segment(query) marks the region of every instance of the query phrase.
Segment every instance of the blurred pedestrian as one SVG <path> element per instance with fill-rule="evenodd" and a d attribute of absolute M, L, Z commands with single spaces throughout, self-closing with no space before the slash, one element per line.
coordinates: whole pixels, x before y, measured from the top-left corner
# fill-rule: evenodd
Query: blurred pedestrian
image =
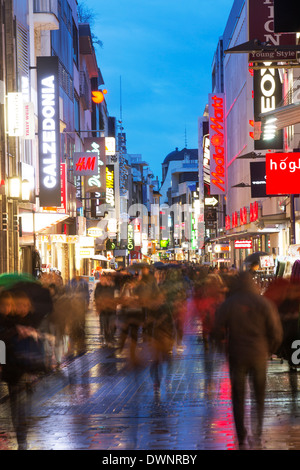
<path fill-rule="evenodd" d="M 219 274 L 208 274 L 201 287 L 201 289 L 197 289 L 194 293 L 193 301 L 196 308 L 196 313 L 201 322 L 202 338 L 205 352 L 209 350 L 212 345 L 213 341 L 212 335 L 215 321 L 215 313 L 217 309 L 224 300 L 227 292 L 226 286 Z"/>
<path fill-rule="evenodd" d="M 157 297 L 159 294 L 159 290 L 156 278 L 153 273 L 150 269 L 150 265 L 144 265 L 141 271 L 141 275 L 136 286 L 135 291 L 136 295 L 138 295 L 140 307 L 142 308 L 143 318 L 143 340 L 147 341 L 151 335 L 151 331 L 152 327 L 151 322 L 153 315 L 152 310 L 156 308 L 155 302 Z"/>
<path fill-rule="evenodd" d="M 25 291 L 15 291 L 13 292 L 3 291 L 0 295 L 0 340 L 4 342 L 6 349 L 6 360 L 2 367 L 2 380 L 6 382 L 8 387 L 11 413 L 12 420 L 16 434 L 19 450 L 23 450 L 27 449 L 27 419 L 30 403 L 31 387 L 33 378 L 36 373 L 46 372 L 47 363 L 46 362 L 43 339 L 40 332 L 36 327 L 36 318 L 32 302 L 30 298 Z M 21 396 L 21 392 L 25 389 L 25 398 Z"/>
<path fill-rule="evenodd" d="M 118 316 L 118 319 L 120 331 L 118 347 L 116 352 L 118 356 L 123 353 L 127 338 L 130 342 L 129 347 L 129 357 L 131 364 L 135 365 L 138 364 L 137 351 L 137 346 L 139 335 L 144 325 L 144 321 L 145 319 L 143 309 L 140 303 L 140 298 L 137 291 L 138 281 L 134 276 L 127 279 L 121 289 L 120 294 L 121 309 Z"/>
<path fill-rule="evenodd" d="M 216 313 L 215 336 L 220 340 L 225 336 L 230 374 L 233 411 L 239 446 L 245 445 L 247 433 L 244 421 L 244 413 L 246 381 L 248 377 L 254 393 L 256 407 L 256 418 L 253 413 L 252 430 L 255 439 L 261 440 L 264 410 L 267 363 L 270 355 L 276 351 L 282 340 L 282 328 L 277 308 L 274 303 L 259 294 L 257 286 L 249 273 L 243 272 L 237 276 L 227 299 L 220 307 Z"/>
<path fill-rule="evenodd" d="M 299 315 L 300 309 L 300 283 L 294 280 L 296 279 L 278 278 L 272 281 L 264 293 L 264 296 L 274 301 L 277 305 L 283 329 L 283 341 L 276 353 L 278 357 L 288 362 L 291 371 L 299 368 L 293 362 L 293 355 L 294 353 L 293 342 L 300 339 L 300 329 L 299 331 L 300 319 Z"/>
<path fill-rule="evenodd" d="M 96 285 L 94 294 L 96 310 L 99 317 L 100 333 L 103 338 L 103 344 L 109 347 L 113 347 L 115 342 L 116 322 L 116 309 L 118 301 L 117 296 L 118 292 L 114 276 L 108 273 L 109 274 L 102 274 L 99 281 Z"/>
<path fill-rule="evenodd" d="M 165 300 L 165 299 L 162 294 L 156 299 L 157 305 L 155 309 L 152 309 L 152 317 L 151 324 L 152 328 L 151 335 L 151 354 L 150 373 L 153 383 L 154 392 L 159 394 L 160 390 L 161 382 L 163 375 L 163 368 L 166 363 L 167 367 L 167 374 L 171 374 L 172 370 L 171 369 L 173 354 L 173 350 L 176 340 L 176 329 L 172 312 L 169 304 Z"/>
<path fill-rule="evenodd" d="M 82 355 L 86 350 L 85 333 L 86 317 L 89 305 L 89 289 L 88 282 L 76 272 L 67 286 L 67 292 L 70 296 L 71 306 L 71 314 L 72 316 L 69 328 L 69 334 L 71 354 L 76 355 Z"/>

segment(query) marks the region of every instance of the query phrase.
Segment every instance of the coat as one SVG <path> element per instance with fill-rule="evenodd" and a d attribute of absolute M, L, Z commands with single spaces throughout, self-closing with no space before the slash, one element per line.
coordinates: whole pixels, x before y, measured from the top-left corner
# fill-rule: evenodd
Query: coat
<path fill-rule="evenodd" d="M 218 340 L 225 332 L 227 352 L 230 362 L 242 364 L 249 366 L 257 364 L 257 361 L 267 361 L 271 354 L 275 353 L 282 342 L 283 336 L 283 331 L 278 311 L 276 305 L 271 301 L 259 294 L 256 289 L 251 280 L 248 279 L 246 283 L 237 284 L 237 288 L 233 291 L 219 308 L 216 313 L 215 328 L 215 336 Z"/>

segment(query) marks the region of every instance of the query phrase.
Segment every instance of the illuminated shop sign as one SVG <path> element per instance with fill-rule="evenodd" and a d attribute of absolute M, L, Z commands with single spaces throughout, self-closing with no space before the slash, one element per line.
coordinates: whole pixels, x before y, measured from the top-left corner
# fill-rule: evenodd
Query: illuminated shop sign
<path fill-rule="evenodd" d="M 236 228 L 238 225 L 238 212 L 236 211 L 232 213 L 232 228 Z"/>
<path fill-rule="evenodd" d="M 215 253 L 222 253 L 229 252 L 230 250 L 229 244 L 215 244 L 214 246 L 213 244 L 212 251 Z"/>
<path fill-rule="evenodd" d="M 61 196 L 60 201 L 60 205 L 58 206 L 43 206 L 43 210 L 48 212 L 65 213 L 67 212 L 67 177 L 66 164 L 61 162 L 60 167 L 60 175 L 61 187 L 60 192 Z"/>
<path fill-rule="evenodd" d="M 280 46 L 292 45 L 296 45 L 296 34 L 282 34 L 274 32 L 274 0 L 248 0 L 248 19 L 249 41 L 257 39 L 262 42 L 277 46 L 276 50 L 261 51 L 251 52 L 249 55 L 249 62 L 279 61 L 296 59 L 296 51 L 286 50 L 280 49 Z M 288 6 L 283 7 L 288 11 Z"/>
<path fill-rule="evenodd" d="M 247 207 L 244 207 L 240 209 L 240 225 L 244 225 L 247 224 L 248 220 L 247 215 Z"/>
<path fill-rule="evenodd" d="M 265 162 L 250 162 L 251 185 L 251 198 L 257 198 L 266 197 L 266 166 Z"/>
<path fill-rule="evenodd" d="M 111 137 L 105 137 L 105 151 L 106 155 L 110 156 L 114 156 L 116 152 L 116 149 L 115 138 Z"/>
<path fill-rule="evenodd" d="M 102 103 L 104 100 L 104 95 L 107 94 L 107 90 L 105 89 L 101 90 L 92 91 L 92 101 L 97 104 Z"/>
<path fill-rule="evenodd" d="M 133 226 L 132 224 L 128 224 L 128 233 L 127 240 L 128 238 L 127 247 L 128 251 L 130 251 L 134 250 L 134 231 Z"/>
<path fill-rule="evenodd" d="M 115 200 L 114 181 L 114 165 L 107 165 L 106 168 L 106 203 L 112 207 L 115 207 Z"/>
<path fill-rule="evenodd" d="M 226 230 L 230 230 L 231 226 L 231 220 L 229 215 L 228 214 L 225 218 L 225 228 Z"/>
<path fill-rule="evenodd" d="M 61 201 L 60 161 L 60 138 L 59 115 L 59 88 L 58 57 L 37 57 L 37 86 L 38 108 L 38 126 L 39 148 L 39 197 L 41 206 L 61 206 Z"/>
<path fill-rule="evenodd" d="M 252 240 L 236 240 L 235 239 L 234 244 L 235 249 L 252 249 Z"/>
<path fill-rule="evenodd" d="M 258 218 L 258 202 L 256 201 L 252 203 L 250 203 L 250 222 L 255 222 Z"/>
<path fill-rule="evenodd" d="M 299 184 L 300 170 L 300 153 L 296 152 L 289 153 L 266 153 L 266 195 L 299 194 L 300 190 Z"/>
<path fill-rule="evenodd" d="M 90 177 L 86 177 L 86 191 L 93 192 L 105 192 L 105 184 L 106 180 L 105 169 L 106 162 L 105 145 L 105 137 L 100 137 L 96 138 L 88 138 L 84 139 L 84 151 L 89 153 L 90 152 L 98 154 L 98 170 L 95 175 Z"/>
<path fill-rule="evenodd" d="M 254 118 L 255 122 L 261 121 L 261 113 L 265 113 L 274 110 L 282 100 L 282 84 L 280 78 L 278 69 L 272 67 L 270 62 L 263 63 L 266 67 L 258 70 L 254 70 Z M 254 140 L 254 146 L 255 150 L 282 149 L 283 147 L 283 130 L 276 130 L 274 123 L 274 118 L 265 119 L 265 123 L 259 140 Z"/>
<path fill-rule="evenodd" d="M 24 108 L 23 97 L 22 93 L 8 93 L 7 98 L 8 120 L 8 136 L 19 137 L 23 136 L 24 132 Z"/>
<path fill-rule="evenodd" d="M 102 236 L 103 234 L 103 229 L 98 227 L 91 227 L 87 229 L 87 234 L 88 236 L 96 238 Z"/>
<path fill-rule="evenodd" d="M 24 139 L 27 140 L 33 140 L 35 137 L 35 128 L 34 105 L 32 102 L 28 102 L 24 104 Z"/>
<path fill-rule="evenodd" d="M 90 153 L 84 152 L 75 152 L 73 155 L 73 170 L 75 176 L 92 176 L 98 174 L 98 152 L 93 152 L 95 153 L 89 152 Z"/>
<path fill-rule="evenodd" d="M 225 148 L 225 94 L 209 94 L 209 125 L 210 147 L 210 195 L 216 195 L 225 194 L 226 187 L 225 180 L 225 165 L 226 161 Z"/>

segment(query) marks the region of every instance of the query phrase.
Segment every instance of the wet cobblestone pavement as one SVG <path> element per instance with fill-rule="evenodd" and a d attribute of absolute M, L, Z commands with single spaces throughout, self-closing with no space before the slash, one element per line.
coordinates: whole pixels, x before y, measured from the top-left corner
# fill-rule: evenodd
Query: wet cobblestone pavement
<path fill-rule="evenodd" d="M 99 341 L 98 318 L 90 311 L 87 332 L 87 353 L 68 362 L 59 370 L 39 379 L 30 394 L 22 393 L 26 415 L 28 450 L 158 450 L 189 451 L 208 450 L 238 450 L 234 428 L 230 396 L 230 385 L 226 361 L 220 353 L 205 354 L 202 343 L 191 326 L 185 330 L 183 350 L 175 352 L 170 369 L 165 371 L 160 393 L 155 392 L 147 364 L 147 356 L 143 344 L 139 345 L 141 355 L 146 362 L 138 367 L 132 367 L 125 357 L 116 357 L 113 350 L 102 346 Z M 276 359 L 269 362 L 263 439 L 261 448 L 267 450 L 300 450 L 299 373 L 290 373 L 287 365 Z M 12 421 L 6 385 L 2 383 L 0 389 L 0 450 L 18 449 Z M 248 391 L 246 406 L 246 416 L 249 423 L 251 399 Z M 249 445 L 250 450 L 256 447 Z"/>

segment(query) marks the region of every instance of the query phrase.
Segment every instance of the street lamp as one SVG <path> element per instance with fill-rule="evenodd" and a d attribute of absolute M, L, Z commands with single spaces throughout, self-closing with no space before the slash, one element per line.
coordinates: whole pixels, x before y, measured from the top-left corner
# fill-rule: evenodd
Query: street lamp
<path fill-rule="evenodd" d="M 22 202 L 27 202 L 31 199 L 30 198 L 31 185 L 29 180 L 24 180 L 22 181 L 19 176 L 15 176 L 8 179 L 8 197 L 12 199 L 24 201 Z"/>
<path fill-rule="evenodd" d="M 21 186 L 21 181 L 19 177 L 15 176 L 8 179 L 8 196 L 13 199 L 18 199 L 20 198 Z"/>

